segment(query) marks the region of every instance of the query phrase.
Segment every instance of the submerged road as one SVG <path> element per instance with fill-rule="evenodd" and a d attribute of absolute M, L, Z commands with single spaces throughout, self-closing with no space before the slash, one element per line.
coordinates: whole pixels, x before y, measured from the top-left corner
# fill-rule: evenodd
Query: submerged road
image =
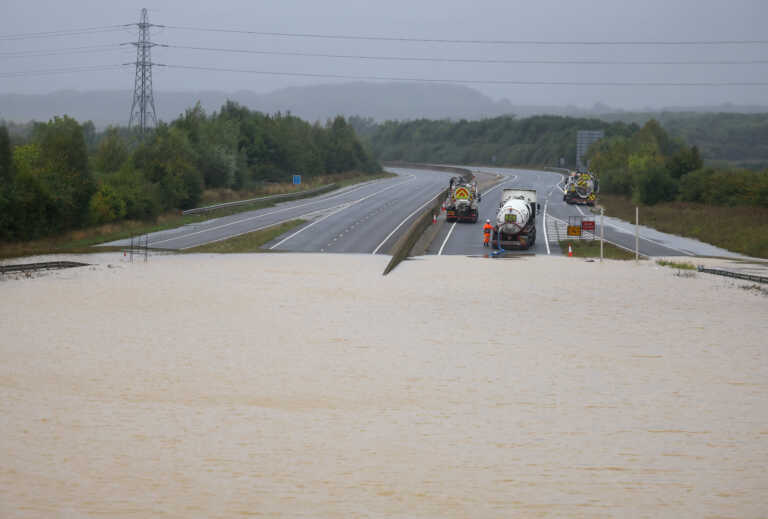
<path fill-rule="evenodd" d="M 397 177 L 377 180 L 355 185 L 317 197 L 281 203 L 273 207 L 250 211 L 149 234 L 149 248 L 182 250 L 227 239 L 296 219 L 304 219 L 309 221 L 265 246 L 273 250 L 319 252 L 386 253 L 408 227 L 409 223 L 418 211 L 429 203 L 448 183 L 450 173 L 399 168 L 389 168 Z M 120 240 L 103 245 L 130 246 L 130 240 Z"/>

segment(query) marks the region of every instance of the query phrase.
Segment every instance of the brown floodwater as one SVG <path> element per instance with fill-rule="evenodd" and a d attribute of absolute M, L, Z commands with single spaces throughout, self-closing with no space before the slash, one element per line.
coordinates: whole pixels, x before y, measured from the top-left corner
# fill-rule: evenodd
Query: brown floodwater
<path fill-rule="evenodd" d="M 544 257 L 499 261 L 444 257 L 406 262 L 386 278 L 381 276 L 386 256 L 259 255 L 156 257 L 146 263 L 124 263 L 115 255 L 96 267 L 57 272 L 37 278 L 0 281 L 0 517 L 8 517 L 462 517 L 766 517 L 768 510 L 768 299 L 715 277 L 682 278 L 652 264 L 596 263 Z"/>

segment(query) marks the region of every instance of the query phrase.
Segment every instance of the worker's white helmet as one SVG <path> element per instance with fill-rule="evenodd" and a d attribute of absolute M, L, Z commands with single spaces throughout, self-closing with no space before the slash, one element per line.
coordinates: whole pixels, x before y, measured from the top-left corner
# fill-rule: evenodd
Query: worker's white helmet
<path fill-rule="evenodd" d="M 490 220 L 488 219 L 486 219 L 486 223 L 490 223 Z"/>

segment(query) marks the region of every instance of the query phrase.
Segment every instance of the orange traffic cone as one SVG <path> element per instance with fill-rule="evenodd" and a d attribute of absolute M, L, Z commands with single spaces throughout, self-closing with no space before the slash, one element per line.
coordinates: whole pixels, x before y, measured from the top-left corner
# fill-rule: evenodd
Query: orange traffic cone
<path fill-rule="evenodd" d="M 571 257 L 573 256 L 573 253 L 571 244 L 569 242 L 568 252 L 568 256 Z"/>
<path fill-rule="evenodd" d="M 432 223 L 435 224 L 437 223 L 437 217 L 436 213 L 433 213 L 433 218 Z"/>

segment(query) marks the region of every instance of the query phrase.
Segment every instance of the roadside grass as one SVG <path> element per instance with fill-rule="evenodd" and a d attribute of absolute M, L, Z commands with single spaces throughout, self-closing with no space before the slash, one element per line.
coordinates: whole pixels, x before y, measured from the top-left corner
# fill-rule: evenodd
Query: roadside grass
<path fill-rule="evenodd" d="M 25 242 L 0 242 L 0 259 L 50 254 L 81 254 L 120 251 L 125 247 L 93 247 L 94 245 L 173 228 L 239 213 L 273 206 L 277 203 L 304 198 L 300 193 L 295 197 L 283 198 L 276 202 L 267 200 L 236 207 L 219 209 L 202 214 L 182 215 L 178 212 L 168 212 L 161 215 L 153 222 L 129 220 L 64 232 L 58 235 Z M 327 175 L 319 178 L 323 180 L 317 186 L 335 182 L 338 188 L 381 178 L 387 178 L 395 175 L 385 172 L 373 175 L 352 174 Z M 292 184 L 280 184 L 271 186 L 272 192 L 232 192 L 238 194 L 238 199 L 246 199 L 269 194 L 280 194 L 278 185 L 288 189 L 293 189 Z M 301 187 L 301 191 L 313 188 L 306 184 Z M 214 200 L 209 203 L 219 203 Z"/>
<path fill-rule="evenodd" d="M 203 245 L 182 251 L 184 253 L 237 253 L 260 252 L 262 251 L 261 247 L 282 234 L 289 231 L 294 228 L 306 223 L 306 220 L 300 219 L 296 219 L 274 226 L 235 237 L 229 239 Z"/>
<path fill-rule="evenodd" d="M 696 266 L 689 262 L 682 262 L 663 260 L 656 260 L 656 264 L 667 267 L 674 268 L 682 270 L 697 270 Z"/>
<path fill-rule="evenodd" d="M 304 181 L 299 186 L 291 183 L 266 183 L 256 188 L 236 191 L 231 189 L 208 189 L 203 192 L 200 206 L 244 200 L 264 196 L 292 193 L 314 189 L 331 184 L 336 184 L 338 189 L 350 185 L 377 179 L 395 177 L 392 173 L 384 172 L 373 174 L 363 174 L 356 172 L 339 174 L 323 175 Z"/>
<path fill-rule="evenodd" d="M 648 206 L 640 206 L 640 224 L 665 232 L 692 238 L 732 251 L 760 258 L 768 258 L 768 208 L 752 207 L 733 207 L 715 206 L 683 202 L 671 202 Z M 605 209 L 605 214 L 630 222 L 635 222 L 635 206 L 629 198 L 612 195 L 599 195 L 599 202 Z"/>
<path fill-rule="evenodd" d="M 559 243 L 561 250 L 567 255 L 568 247 L 570 243 L 573 251 L 573 256 L 579 258 L 600 258 L 600 240 L 561 240 Z M 604 244 L 604 252 L 603 257 L 607 259 L 626 260 L 632 260 L 636 257 L 633 253 L 606 242 Z M 639 259 L 646 259 L 642 254 Z"/>

